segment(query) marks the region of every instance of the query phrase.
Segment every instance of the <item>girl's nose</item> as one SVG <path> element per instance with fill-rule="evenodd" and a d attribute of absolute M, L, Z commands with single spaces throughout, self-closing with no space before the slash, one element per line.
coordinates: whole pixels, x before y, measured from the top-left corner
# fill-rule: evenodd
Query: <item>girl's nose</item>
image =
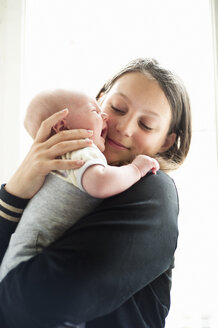
<path fill-rule="evenodd" d="M 103 120 L 106 121 L 108 120 L 108 114 L 102 112 L 101 115 Z"/>
<path fill-rule="evenodd" d="M 131 137 L 133 133 L 134 129 L 134 125 L 132 120 L 125 119 L 124 117 L 120 117 L 120 118 L 116 125 L 116 128 L 119 133 L 124 136 Z"/>

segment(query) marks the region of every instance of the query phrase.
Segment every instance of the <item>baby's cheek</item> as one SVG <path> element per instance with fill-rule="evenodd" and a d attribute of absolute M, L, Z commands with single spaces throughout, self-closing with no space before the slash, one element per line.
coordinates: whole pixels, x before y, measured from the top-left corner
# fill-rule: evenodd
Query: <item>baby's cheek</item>
<path fill-rule="evenodd" d="M 112 115 L 108 118 L 107 122 L 107 126 L 108 128 L 109 129 L 115 126 L 116 122 L 116 117 L 115 119 Z"/>

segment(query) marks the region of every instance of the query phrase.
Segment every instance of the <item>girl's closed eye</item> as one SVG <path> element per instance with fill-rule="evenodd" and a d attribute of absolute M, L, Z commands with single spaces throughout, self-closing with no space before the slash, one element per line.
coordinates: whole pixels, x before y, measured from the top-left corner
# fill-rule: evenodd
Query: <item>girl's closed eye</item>
<path fill-rule="evenodd" d="M 146 130 L 151 131 L 153 130 L 153 128 L 149 126 L 145 123 L 141 121 L 140 120 L 139 124 L 142 128 Z"/>
<path fill-rule="evenodd" d="M 125 110 L 119 108 L 114 106 L 115 105 L 111 105 L 112 110 L 116 112 L 121 114 L 125 114 Z"/>

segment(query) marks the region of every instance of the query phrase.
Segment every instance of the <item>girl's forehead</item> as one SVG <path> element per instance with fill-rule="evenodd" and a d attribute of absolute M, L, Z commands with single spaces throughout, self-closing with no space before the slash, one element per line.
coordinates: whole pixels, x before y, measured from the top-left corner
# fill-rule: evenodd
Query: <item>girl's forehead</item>
<path fill-rule="evenodd" d="M 152 117 L 164 116 L 166 117 L 171 116 L 171 111 L 169 102 L 159 84 L 158 81 L 147 76 L 142 73 L 136 72 L 126 74 L 117 79 L 112 87 L 108 93 L 108 99 L 112 101 L 116 101 L 126 104 L 136 112 L 141 114 L 145 113 L 154 116 Z"/>
<path fill-rule="evenodd" d="M 166 98 L 166 97 L 158 82 L 156 80 L 149 78 L 145 75 L 141 73 L 135 72 L 133 73 L 129 73 L 125 75 L 120 77 L 113 85 L 108 94 L 115 94 L 120 95 L 128 101 L 143 102 L 151 102 L 149 101 L 155 102 L 155 100 L 160 99 Z"/>
<path fill-rule="evenodd" d="M 153 78 L 152 77 L 147 75 L 140 72 L 133 72 L 125 74 L 117 79 L 112 86 L 112 88 L 121 88 L 125 89 L 134 88 L 134 90 L 143 91 L 144 88 L 152 88 L 159 85 L 158 81 Z"/>

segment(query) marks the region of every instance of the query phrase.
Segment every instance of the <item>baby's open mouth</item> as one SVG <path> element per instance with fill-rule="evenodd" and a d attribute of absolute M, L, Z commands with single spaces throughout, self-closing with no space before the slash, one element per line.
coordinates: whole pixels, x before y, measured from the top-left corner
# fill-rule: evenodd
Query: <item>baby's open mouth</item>
<path fill-rule="evenodd" d="M 101 135 L 101 137 L 105 139 L 107 134 L 107 127 L 106 127 L 102 130 Z"/>

